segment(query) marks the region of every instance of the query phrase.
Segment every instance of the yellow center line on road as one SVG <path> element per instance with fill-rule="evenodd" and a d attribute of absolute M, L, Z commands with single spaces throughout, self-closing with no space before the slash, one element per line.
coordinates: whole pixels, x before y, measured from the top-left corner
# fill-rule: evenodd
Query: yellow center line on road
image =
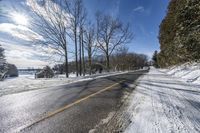
<path fill-rule="evenodd" d="M 65 106 L 54 111 L 49 113 L 44 117 L 30 124 L 25 126 L 18 130 L 21 131 L 34 125 L 40 122 L 53 116 L 61 112 L 62 112 L 67 109 L 77 104 L 79 104 L 79 103 L 84 101 L 94 96 L 110 89 L 115 86 L 120 84 L 121 83 L 125 81 L 126 80 L 123 80 L 119 82 L 105 88 L 89 95 L 74 102 Z"/>

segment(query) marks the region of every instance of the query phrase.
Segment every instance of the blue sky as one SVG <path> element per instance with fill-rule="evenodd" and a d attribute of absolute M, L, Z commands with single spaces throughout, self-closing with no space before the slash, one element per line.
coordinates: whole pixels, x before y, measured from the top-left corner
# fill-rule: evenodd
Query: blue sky
<path fill-rule="evenodd" d="M 170 0 L 83 0 L 87 10 L 88 11 L 88 15 L 90 19 L 94 19 L 95 12 L 98 11 L 111 14 L 112 16 L 120 18 L 123 22 L 131 24 L 131 30 L 133 31 L 134 37 L 133 41 L 128 45 L 129 51 L 133 52 L 146 54 L 150 57 L 154 51 L 159 49 L 159 43 L 158 38 L 159 26 L 162 20 L 166 14 L 167 7 Z M 10 15 L 12 12 L 14 10 L 21 14 L 22 14 L 28 18 L 31 16 L 26 16 L 26 9 L 24 9 L 25 0 L 0 0 L 0 6 L 3 10 L 4 16 L 0 15 L 0 42 L 6 50 L 7 61 L 16 64 L 19 68 L 28 67 L 40 67 L 50 63 L 49 62 L 40 57 L 45 56 L 47 55 L 41 52 L 39 47 L 34 46 L 28 43 L 28 40 L 23 36 L 17 33 L 18 30 L 28 30 L 24 27 L 17 25 L 15 21 L 13 21 L 13 15 Z"/>
<path fill-rule="evenodd" d="M 128 44 L 129 48 L 130 51 L 134 51 L 134 52 L 147 54 L 150 57 L 155 50 L 159 50 L 159 43 L 158 38 L 159 26 L 164 17 L 165 17 L 167 8 L 169 1 L 170 0 L 84 0 L 86 6 L 88 11 L 89 16 L 93 18 L 94 16 L 94 12 L 98 11 L 102 11 L 106 13 L 109 13 L 120 18 L 122 20 L 131 24 L 132 25 L 132 29 L 134 36 L 132 43 Z"/>

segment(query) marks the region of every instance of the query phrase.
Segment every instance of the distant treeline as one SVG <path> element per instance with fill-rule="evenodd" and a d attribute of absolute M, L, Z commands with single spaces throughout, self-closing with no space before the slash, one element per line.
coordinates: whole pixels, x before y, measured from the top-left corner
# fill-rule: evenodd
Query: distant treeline
<path fill-rule="evenodd" d="M 166 16 L 162 22 L 160 26 L 159 40 L 160 42 L 160 51 L 159 53 L 155 52 L 154 55 L 153 60 L 155 61 L 155 65 L 159 66 L 160 67 L 166 67 L 191 61 L 196 61 L 200 59 L 200 0 L 171 0 L 168 7 L 168 11 Z"/>
<path fill-rule="evenodd" d="M 143 54 L 131 53 L 126 50 L 128 49 L 124 49 L 117 52 L 110 57 L 110 70 L 113 71 L 122 71 L 138 69 L 145 67 L 143 66 L 148 66 L 148 58 L 147 56 Z M 106 60 L 104 56 L 105 55 L 97 55 L 99 56 L 95 56 L 92 58 L 91 71 L 89 65 L 90 63 L 87 58 L 86 56 L 85 59 L 85 70 L 84 70 L 86 74 L 89 74 L 90 72 L 94 74 L 99 72 L 99 70 L 103 71 L 107 71 L 106 66 Z M 52 69 L 53 69 L 55 73 L 59 74 L 63 74 L 66 72 L 65 68 L 65 64 L 58 64 L 54 65 Z M 76 72 L 76 68 L 75 65 L 76 65 L 75 61 L 72 61 L 68 63 L 69 67 L 68 69 L 69 73 L 74 73 Z"/>

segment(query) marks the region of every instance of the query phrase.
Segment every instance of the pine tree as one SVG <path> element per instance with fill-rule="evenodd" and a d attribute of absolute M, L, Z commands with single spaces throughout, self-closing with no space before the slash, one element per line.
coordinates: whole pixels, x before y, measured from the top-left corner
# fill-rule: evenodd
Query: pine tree
<path fill-rule="evenodd" d="M 5 60 L 4 49 L 0 44 L 0 62 L 6 61 Z"/>
<path fill-rule="evenodd" d="M 5 77 L 5 75 L 8 69 L 7 66 L 4 53 L 4 49 L 0 44 L 0 81 L 4 79 Z"/>
<path fill-rule="evenodd" d="M 159 38 L 160 46 L 160 52 L 157 57 L 159 58 L 157 60 L 160 67 L 165 67 L 182 63 L 190 61 L 195 61 L 200 59 L 200 29 L 199 25 L 200 19 L 200 1 L 198 0 L 171 0 L 168 7 L 168 11 L 166 16 L 162 22 L 160 26 Z"/>
<path fill-rule="evenodd" d="M 156 67 L 157 69 L 158 65 L 158 61 L 157 56 L 158 58 L 158 53 L 159 52 L 155 51 L 152 58 L 154 67 Z"/>

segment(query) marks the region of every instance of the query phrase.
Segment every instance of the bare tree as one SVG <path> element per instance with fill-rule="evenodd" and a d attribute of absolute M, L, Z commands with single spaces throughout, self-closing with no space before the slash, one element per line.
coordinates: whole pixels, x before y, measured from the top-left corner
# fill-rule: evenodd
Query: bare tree
<path fill-rule="evenodd" d="M 70 18 L 71 24 L 71 26 L 70 26 L 73 33 L 73 36 L 75 48 L 75 54 L 76 70 L 76 76 L 78 76 L 78 72 L 81 72 L 82 68 L 81 63 L 82 62 L 81 59 L 81 43 L 82 45 L 81 38 L 81 31 L 82 33 L 81 29 L 85 21 L 86 17 L 86 11 L 83 5 L 83 4 L 82 0 L 72 0 L 71 7 L 69 11 L 70 13 L 73 17 Z M 78 70 L 78 38 L 79 40 L 79 63 L 80 67 L 79 65 L 80 70 Z"/>
<path fill-rule="evenodd" d="M 96 14 L 97 28 L 97 37 L 98 47 L 104 54 L 106 58 L 106 66 L 108 71 L 109 71 L 110 65 L 110 56 L 117 47 L 121 45 L 125 44 L 131 41 L 133 37 L 131 31 L 130 33 L 130 28 L 128 24 L 126 26 L 121 22 L 117 19 L 116 19 L 109 15 L 103 15 L 102 13 L 98 13 Z"/>
<path fill-rule="evenodd" d="M 85 43 L 85 48 L 87 52 L 89 68 L 89 73 L 91 76 L 92 71 L 91 73 L 92 69 L 92 55 L 95 53 L 96 49 L 97 48 L 95 43 L 96 37 L 94 25 L 89 24 L 88 28 L 86 29 L 84 33 L 85 37 L 85 40 L 84 40 L 86 44 Z"/>
<path fill-rule="evenodd" d="M 56 3 L 52 2 L 54 1 L 45 0 L 42 4 L 37 3 L 37 1 L 29 0 L 28 0 L 28 4 L 31 8 L 33 12 L 32 22 L 30 27 L 37 35 L 31 37 L 31 38 L 35 43 L 36 44 L 40 44 L 44 46 L 49 50 L 51 50 L 52 54 L 57 55 L 64 57 L 65 62 L 66 76 L 67 78 L 68 76 L 68 62 L 67 43 L 67 37 L 68 33 L 67 30 L 69 26 L 69 22 L 68 20 L 70 16 L 67 12 L 66 9 L 62 8 L 60 4 L 66 4 L 62 6 L 68 7 L 69 6 L 67 2 L 63 3 L 60 3 L 63 1 L 61 0 Z"/>
<path fill-rule="evenodd" d="M 83 42 L 84 38 L 84 34 L 83 36 L 84 32 L 84 28 L 87 17 L 86 9 L 84 7 L 82 3 L 80 5 L 80 17 L 79 26 L 79 30 L 80 42 L 79 40 L 80 44 L 79 43 L 80 47 L 80 52 L 79 50 L 80 54 L 79 52 L 80 62 L 80 74 L 84 73 L 82 74 L 85 75 L 85 67 L 84 52 L 84 40 Z"/>
<path fill-rule="evenodd" d="M 121 47 L 117 48 L 116 52 L 115 52 L 113 56 L 112 54 L 110 61 L 111 59 L 110 63 L 112 68 L 114 68 L 115 71 L 120 71 L 118 70 L 125 71 L 123 70 L 127 69 L 127 64 L 128 66 L 130 62 L 128 61 L 127 60 L 128 51 L 128 47 L 124 46 L 119 46 Z"/>
<path fill-rule="evenodd" d="M 82 74 L 82 30 L 80 27 L 79 32 L 79 73 L 81 77 Z"/>
<path fill-rule="evenodd" d="M 123 49 L 125 48 L 121 49 L 114 54 L 113 53 L 110 60 L 111 62 L 111 67 L 116 70 L 118 71 L 121 70 L 119 71 L 132 70 L 142 68 L 145 66 L 147 66 L 148 59 L 146 55 L 134 53 L 132 52 L 128 52 L 127 49 Z"/>
<path fill-rule="evenodd" d="M 81 56 L 84 55 L 84 50 L 82 47 L 83 43 L 84 45 L 83 38 L 83 29 L 87 14 L 86 13 L 86 9 L 84 8 L 82 0 L 56 0 L 58 1 L 45 0 L 41 3 L 39 5 L 36 1 L 28 0 L 29 6 L 33 9 L 34 17 L 35 15 L 34 20 L 32 24 L 32 28 L 37 34 L 37 35 L 42 38 L 34 38 L 35 43 L 39 44 L 39 43 L 49 47 L 54 50 L 53 54 L 57 54 L 65 57 L 66 71 L 66 75 L 68 78 L 68 62 L 67 53 L 70 51 L 67 51 L 67 39 L 72 39 L 74 42 L 74 48 L 75 60 L 76 74 L 78 77 L 78 73 L 82 74 L 82 64 L 84 64 L 82 61 L 84 57 Z M 78 64 L 78 53 L 79 55 L 79 60 L 80 62 Z M 79 45 L 79 53 L 78 50 L 78 43 Z"/>
<path fill-rule="evenodd" d="M 83 72 L 83 76 L 85 76 L 85 61 L 84 48 L 84 43 L 85 45 L 84 40 L 84 32 L 85 32 L 83 28 L 81 28 L 81 41 L 82 39 L 81 43 L 82 41 L 81 45 L 82 51 L 81 49 L 82 55 L 82 64 L 83 70 L 82 68 Z"/>
<path fill-rule="evenodd" d="M 86 19 L 86 15 L 85 14 L 81 14 L 83 15 L 81 21 L 80 19 L 79 34 L 79 71 L 81 76 L 82 74 L 85 75 L 85 71 L 84 68 L 85 70 L 84 66 L 85 67 L 84 52 L 84 35 L 83 37 L 84 31 L 84 24 Z"/>

